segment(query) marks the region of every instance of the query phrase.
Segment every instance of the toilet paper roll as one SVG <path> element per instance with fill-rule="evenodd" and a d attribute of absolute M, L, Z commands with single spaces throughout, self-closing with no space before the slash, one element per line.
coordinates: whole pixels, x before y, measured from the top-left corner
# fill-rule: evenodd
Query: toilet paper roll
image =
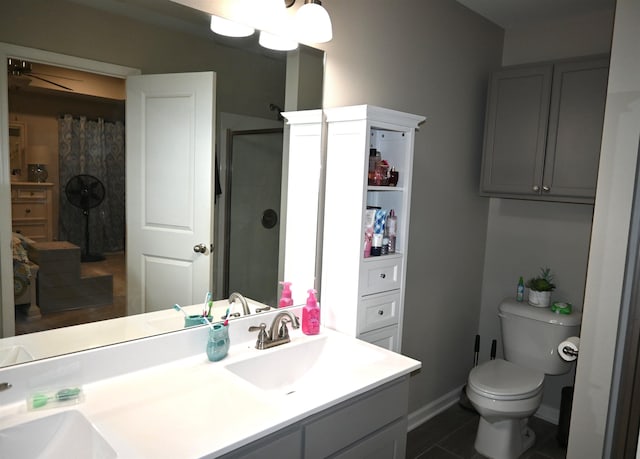
<path fill-rule="evenodd" d="M 563 341 L 558 345 L 558 352 L 560 357 L 564 360 L 570 362 L 576 360 L 578 355 L 579 349 L 579 337 L 570 337 Z"/>

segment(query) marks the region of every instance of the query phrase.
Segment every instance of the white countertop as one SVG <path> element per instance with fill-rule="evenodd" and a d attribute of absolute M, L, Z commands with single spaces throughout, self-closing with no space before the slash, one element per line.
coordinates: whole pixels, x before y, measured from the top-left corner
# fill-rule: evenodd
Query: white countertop
<path fill-rule="evenodd" d="M 184 314 L 171 308 L 162 310 L 61 328 L 4 338 L 0 340 L 0 350 L 9 348 L 13 346 L 22 346 L 32 358 L 20 361 L 36 360 L 133 340 L 155 335 L 179 330 L 184 327 Z M 227 299 L 213 301 L 212 315 L 214 322 L 219 322 L 229 306 Z M 202 304 L 182 306 L 187 314 L 198 314 L 202 312 Z M 263 308 L 267 306 L 252 299 L 246 298 L 252 315 L 257 308 Z M 239 307 L 235 306 L 233 313 L 242 313 Z"/>
<path fill-rule="evenodd" d="M 307 337 L 296 330 L 292 331 L 292 342 L 267 350 L 254 349 L 255 339 L 232 344 L 228 356 L 220 362 L 210 362 L 204 351 L 189 357 L 85 384 L 83 388 L 85 396 L 84 402 L 68 407 L 27 411 L 25 401 L 18 401 L 0 407 L 0 429 L 8 427 L 68 409 L 77 409 L 87 417 L 122 458 L 178 458 L 213 457 L 226 453 L 334 405 L 412 372 L 421 366 L 420 362 L 324 328 L 319 336 Z M 317 339 L 327 339 L 345 351 L 335 366 L 336 375 L 325 374 L 312 397 L 308 393 L 287 398 L 281 394 L 269 395 L 228 370 L 225 366 L 244 360 Z M 375 355 L 375 361 L 349 361 L 365 355 Z M 281 365 L 296 365 L 295 361 L 283 359 Z"/>

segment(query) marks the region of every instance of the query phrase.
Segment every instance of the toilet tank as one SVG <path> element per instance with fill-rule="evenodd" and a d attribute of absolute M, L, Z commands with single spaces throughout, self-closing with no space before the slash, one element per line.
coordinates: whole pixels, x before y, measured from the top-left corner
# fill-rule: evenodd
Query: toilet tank
<path fill-rule="evenodd" d="M 505 360 L 530 368 L 537 369 L 549 375 L 556 375 L 568 373 L 572 366 L 572 362 L 563 361 L 558 354 L 558 344 L 570 336 L 579 336 L 582 315 L 579 311 L 568 314 L 559 314 L 554 312 L 549 308 L 541 308 L 532 306 L 525 302 L 518 302 L 513 299 L 506 299 L 499 306 L 499 314 L 503 343 L 503 349 Z"/>

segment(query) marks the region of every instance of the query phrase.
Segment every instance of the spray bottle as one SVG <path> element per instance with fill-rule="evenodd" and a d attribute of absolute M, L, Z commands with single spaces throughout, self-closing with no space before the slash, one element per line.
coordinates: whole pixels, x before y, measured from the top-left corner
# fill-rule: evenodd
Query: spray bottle
<path fill-rule="evenodd" d="M 320 329 L 320 309 L 317 302 L 316 296 L 316 290 L 311 289 L 307 290 L 309 295 L 302 312 L 302 330 L 305 335 L 315 335 L 319 333 Z"/>
<path fill-rule="evenodd" d="M 294 305 L 293 304 L 292 293 L 290 289 L 291 282 L 282 282 L 278 282 L 283 286 L 281 296 L 279 300 L 279 306 L 280 308 Z"/>

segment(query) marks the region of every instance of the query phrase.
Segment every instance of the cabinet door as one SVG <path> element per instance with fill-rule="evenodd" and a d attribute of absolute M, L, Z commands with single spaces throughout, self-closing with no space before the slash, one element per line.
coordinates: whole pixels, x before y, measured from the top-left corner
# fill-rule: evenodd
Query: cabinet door
<path fill-rule="evenodd" d="M 403 419 L 374 434 L 335 456 L 336 459 L 359 459 L 363 458 L 372 459 L 404 459 L 406 451 L 406 443 L 407 419 Z"/>
<path fill-rule="evenodd" d="M 298 459 L 302 457 L 302 431 L 298 424 L 289 429 L 284 429 L 236 450 L 220 457 L 226 459 L 253 459 L 270 458 L 291 459 Z"/>
<path fill-rule="evenodd" d="M 552 77 L 552 65 L 545 65 L 537 67 L 517 68 L 507 69 L 494 73 L 490 82 L 486 120 L 484 154 L 483 158 L 481 191 L 485 193 L 501 193 L 513 195 L 538 195 L 542 181 Z"/>
<path fill-rule="evenodd" d="M 554 69 L 554 77 L 550 111 L 543 189 L 543 194 L 583 198 L 594 198 L 597 178 L 606 97 L 608 73 L 608 59 L 557 64 Z"/>

